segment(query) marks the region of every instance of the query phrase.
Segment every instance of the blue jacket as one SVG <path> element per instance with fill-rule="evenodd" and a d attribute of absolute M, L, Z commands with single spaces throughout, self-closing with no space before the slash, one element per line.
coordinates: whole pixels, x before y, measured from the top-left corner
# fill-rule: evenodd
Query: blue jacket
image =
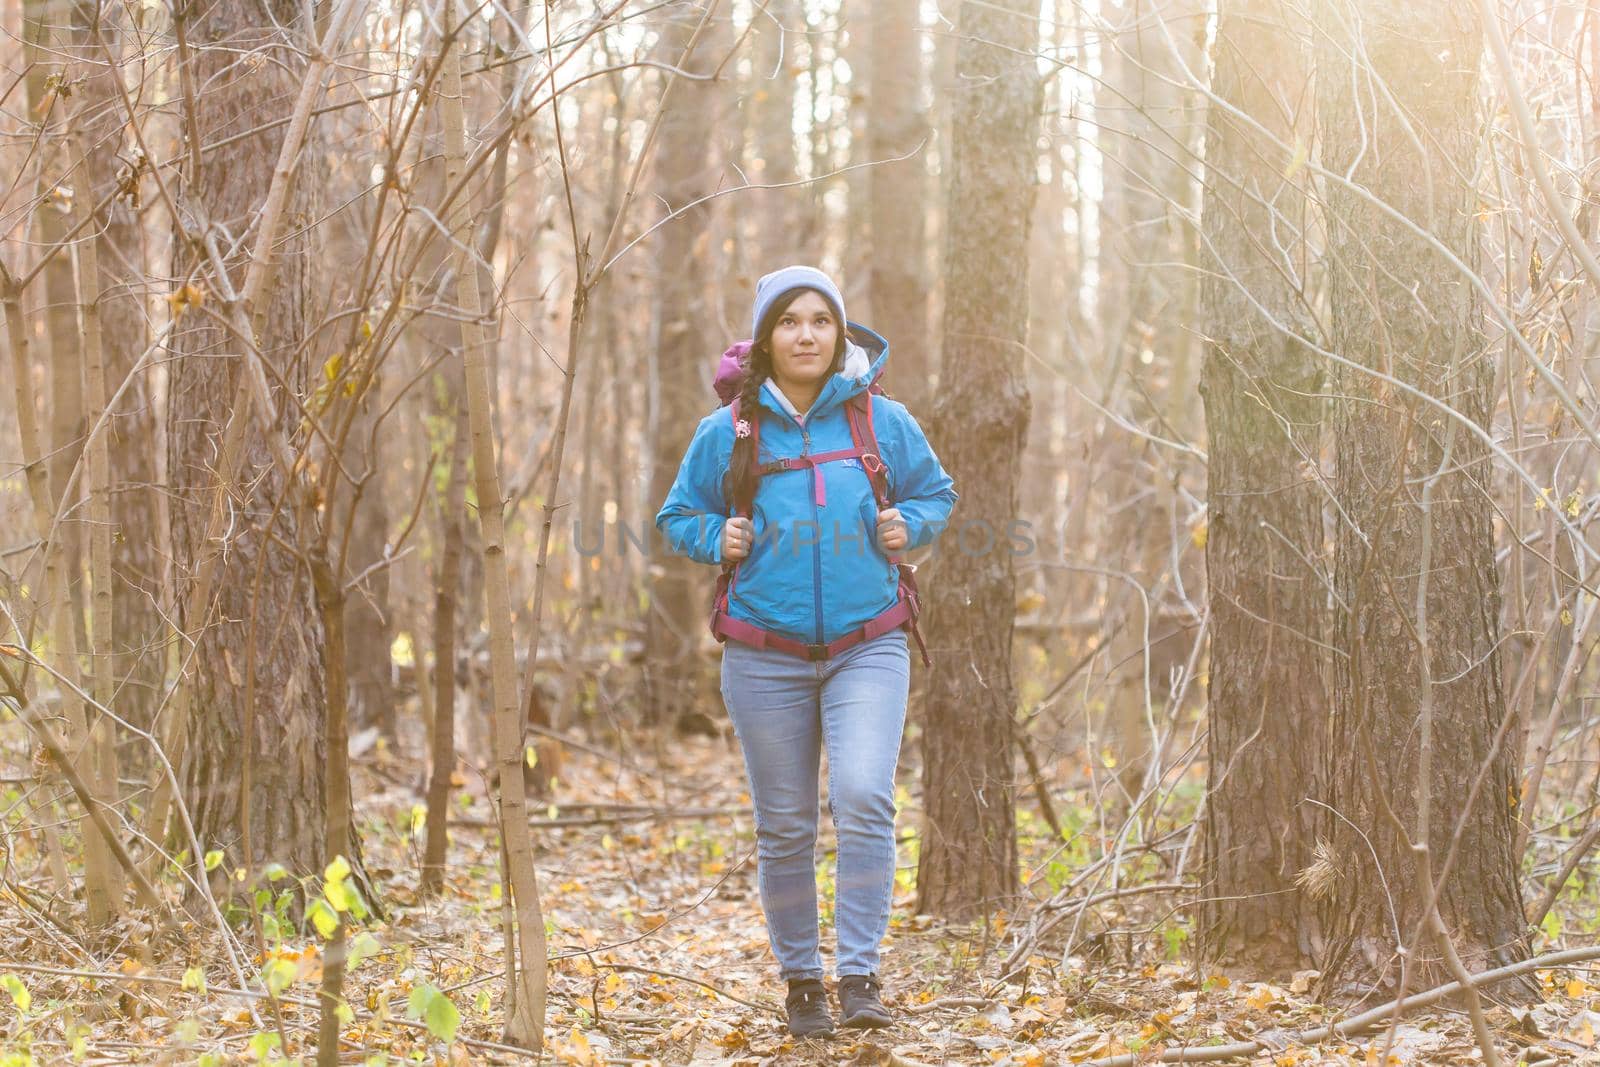
<path fill-rule="evenodd" d="M 805 643 L 827 643 L 853 630 L 894 605 L 899 575 L 876 540 L 877 507 L 868 477 L 858 460 L 846 459 L 802 470 L 784 470 L 759 478 L 752 508 L 754 540 L 749 556 L 739 565 L 729 598 L 730 616 Z M 701 419 L 671 489 L 655 520 L 671 549 L 702 563 L 721 564 L 722 527 L 733 512 L 721 489 L 736 438 L 730 412 L 724 406 Z M 881 370 L 890 350 L 886 340 L 871 330 L 849 322 L 848 339 L 862 347 L 825 385 L 800 424 L 770 379 L 760 391 L 760 462 L 853 447 L 844 401 L 866 389 Z M 944 527 L 958 494 L 915 419 L 901 402 L 873 394 L 873 426 L 881 456 L 888 469 L 889 497 L 906 522 L 909 550 L 932 542 Z M 815 478 L 824 478 L 825 506 L 815 504 Z"/>

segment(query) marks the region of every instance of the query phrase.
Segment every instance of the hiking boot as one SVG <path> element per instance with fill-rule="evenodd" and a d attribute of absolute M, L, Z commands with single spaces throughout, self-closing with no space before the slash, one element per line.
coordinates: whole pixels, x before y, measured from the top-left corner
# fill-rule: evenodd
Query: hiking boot
<path fill-rule="evenodd" d="M 818 978 L 790 980 L 785 1003 L 788 1017 L 788 1032 L 797 1037 L 822 1036 L 832 1034 L 835 1028 L 833 1018 L 829 1009 L 825 988 Z"/>
<path fill-rule="evenodd" d="M 894 1020 L 880 998 L 880 983 L 874 975 L 844 975 L 838 979 L 838 993 L 841 1005 L 841 1025 L 849 1028 L 872 1029 L 890 1026 Z"/>

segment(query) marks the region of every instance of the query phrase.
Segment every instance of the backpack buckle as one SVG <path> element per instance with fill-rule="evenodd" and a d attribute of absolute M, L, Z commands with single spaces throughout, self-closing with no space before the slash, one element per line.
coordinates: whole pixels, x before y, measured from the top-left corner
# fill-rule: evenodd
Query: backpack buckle
<path fill-rule="evenodd" d="M 863 468 L 872 474 L 877 474 L 887 470 L 886 466 L 881 459 L 876 453 L 863 453 L 860 459 Z"/>

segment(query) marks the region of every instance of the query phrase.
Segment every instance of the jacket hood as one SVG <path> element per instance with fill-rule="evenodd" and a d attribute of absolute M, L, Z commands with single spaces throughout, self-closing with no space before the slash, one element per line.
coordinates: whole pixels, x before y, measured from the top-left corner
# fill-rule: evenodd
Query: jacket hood
<path fill-rule="evenodd" d="M 826 382 L 806 415 L 815 416 L 842 404 L 851 397 L 866 390 L 876 378 L 882 374 L 889 351 L 889 342 L 871 329 L 856 323 L 847 322 L 846 348 L 842 367 Z M 761 404 L 771 410 L 797 417 L 801 415 L 769 378 L 759 394 Z"/>

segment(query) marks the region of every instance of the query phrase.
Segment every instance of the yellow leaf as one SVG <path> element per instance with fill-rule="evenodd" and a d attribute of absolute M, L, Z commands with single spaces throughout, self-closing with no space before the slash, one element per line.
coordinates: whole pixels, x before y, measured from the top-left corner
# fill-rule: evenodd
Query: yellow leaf
<path fill-rule="evenodd" d="M 1260 984 L 1246 996 L 1246 1003 L 1252 1008 L 1259 1011 L 1264 1011 L 1277 1000 L 1276 992 L 1270 985 Z"/>
<path fill-rule="evenodd" d="M 24 1013 L 28 1011 L 31 1005 L 31 993 L 21 979 L 11 974 L 0 975 L 0 989 L 4 989 L 10 996 L 17 1010 Z"/>
<path fill-rule="evenodd" d="M 187 310 L 192 307 L 197 307 L 203 304 L 204 294 L 200 288 L 193 284 L 186 284 L 168 295 L 167 299 L 175 318 L 180 317 Z"/>
<path fill-rule="evenodd" d="M 1566 983 L 1565 992 L 1567 997 L 1574 999 L 1584 996 L 1587 991 L 1587 986 L 1584 980 L 1580 978 L 1572 978 Z"/>

